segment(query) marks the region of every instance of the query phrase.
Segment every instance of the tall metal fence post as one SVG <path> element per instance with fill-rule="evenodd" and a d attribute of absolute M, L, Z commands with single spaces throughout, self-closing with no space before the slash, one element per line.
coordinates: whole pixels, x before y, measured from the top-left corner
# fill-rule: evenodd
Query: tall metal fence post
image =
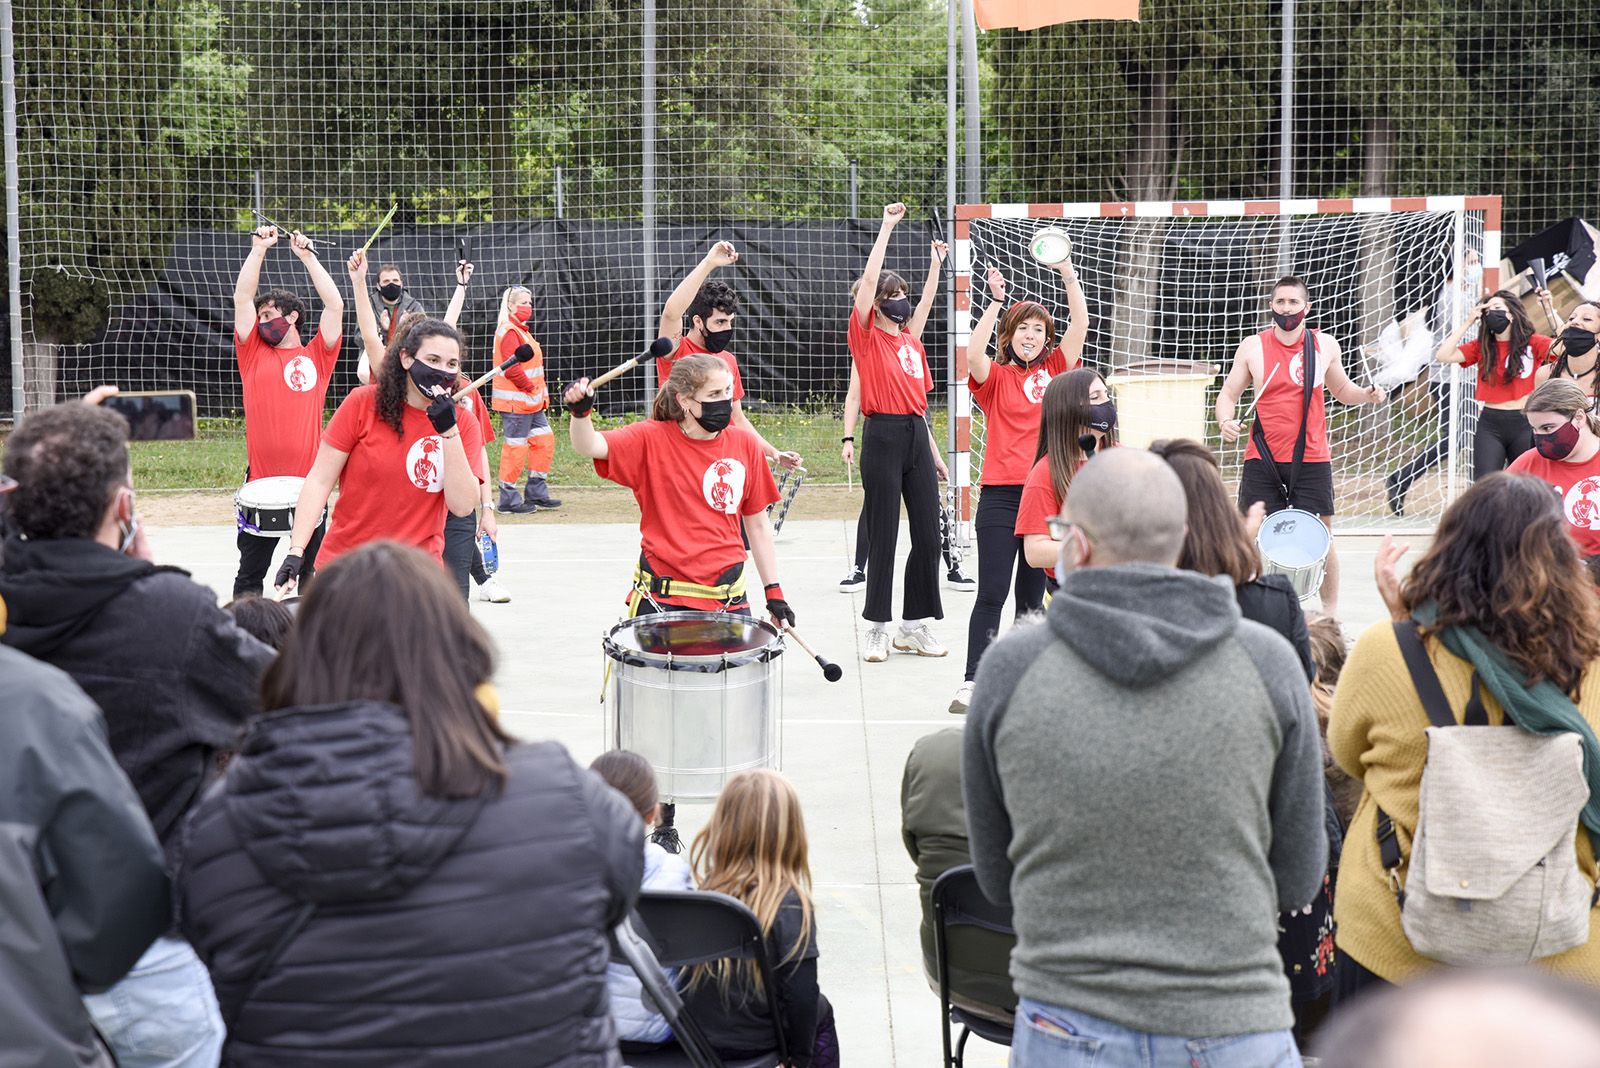
<path fill-rule="evenodd" d="M 560 219 L 564 218 L 564 180 L 563 169 L 561 165 L 555 165 L 554 170 L 554 184 L 555 218 Z"/>
<path fill-rule="evenodd" d="M 0 82 L 3 86 L 3 122 L 7 253 L 9 342 L 12 379 L 12 411 L 14 420 L 20 421 L 24 414 L 25 394 L 22 324 L 19 154 L 17 124 L 15 57 L 13 7 L 11 0 L 0 0 Z"/>
<path fill-rule="evenodd" d="M 657 116 L 656 87 L 656 0 L 644 0 L 642 29 L 641 98 L 641 165 L 643 232 L 642 238 L 643 284 L 643 335 L 645 344 L 655 338 L 659 314 L 656 296 L 657 249 L 656 243 L 656 157 Z M 657 386 L 654 360 L 649 360 L 644 363 L 646 404 L 654 396 Z"/>
<path fill-rule="evenodd" d="M 945 199 L 945 214 L 948 238 L 953 242 L 957 197 L 957 161 L 958 9 L 964 0 L 947 0 L 947 49 Z M 947 461 L 950 472 L 947 491 L 951 496 L 952 514 L 956 519 L 955 510 L 959 502 L 957 471 L 957 448 L 958 386 L 956 379 L 955 329 L 956 325 L 956 290 L 954 280 L 956 265 L 953 260 L 948 264 L 945 285 L 947 316 L 946 332 L 947 418 Z M 953 541 L 960 532 L 953 529 L 950 533 Z"/>
<path fill-rule="evenodd" d="M 1280 128 L 1279 135 L 1280 167 L 1278 196 L 1281 201 L 1292 200 L 1294 195 L 1294 125 L 1295 65 L 1295 0 L 1283 0 L 1280 72 Z M 1278 273 L 1283 276 L 1294 272 L 1292 244 L 1290 238 L 1290 216 L 1284 215 L 1281 222 Z"/>

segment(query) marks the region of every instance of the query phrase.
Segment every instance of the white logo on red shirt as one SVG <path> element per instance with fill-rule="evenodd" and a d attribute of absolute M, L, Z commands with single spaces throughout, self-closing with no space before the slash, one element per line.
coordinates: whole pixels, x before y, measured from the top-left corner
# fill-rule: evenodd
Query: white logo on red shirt
<path fill-rule="evenodd" d="M 283 374 L 285 382 L 293 392 L 306 392 L 314 389 L 317 384 L 317 371 L 315 363 L 305 355 L 296 355 L 284 365 Z"/>
<path fill-rule="evenodd" d="M 730 515 L 736 513 L 743 498 L 746 476 L 746 466 L 740 461 L 730 457 L 723 457 L 712 462 L 705 471 L 702 482 L 704 496 L 708 504 L 713 510 Z"/>
<path fill-rule="evenodd" d="M 408 450 L 406 461 L 406 475 L 413 485 L 430 493 L 442 492 L 442 475 L 443 449 L 442 438 L 430 435 L 417 439 Z"/>
<path fill-rule="evenodd" d="M 1024 378 L 1022 385 L 1024 395 L 1031 402 L 1035 404 L 1041 404 L 1052 376 L 1046 370 L 1040 368 Z"/>
<path fill-rule="evenodd" d="M 1303 387 L 1305 382 L 1304 375 L 1304 363 L 1303 352 L 1296 352 L 1289 363 L 1289 372 L 1291 381 L 1297 386 Z"/>
<path fill-rule="evenodd" d="M 1519 378 L 1526 378 L 1532 375 L 1535 369 L 1534 356 L 1530 345 L 1525 350 L 1522 356 Z"/>
<path fill-rule="evenodd" d="M 921 380 L 922 376 L 921 362 L 915 349 L 908 343 L 903 343 L 896 354 L 902 369 L 908 376 Z"/>
<path fill-rule="evenodd" d="M 1563 502 L 1565 511 L 1571 523 L 1575 526 L 1590 530 L 1600 529 L 1600 477 L 1591 476 L 1582 480 L 1572 487 L 1566 494 Z"/>

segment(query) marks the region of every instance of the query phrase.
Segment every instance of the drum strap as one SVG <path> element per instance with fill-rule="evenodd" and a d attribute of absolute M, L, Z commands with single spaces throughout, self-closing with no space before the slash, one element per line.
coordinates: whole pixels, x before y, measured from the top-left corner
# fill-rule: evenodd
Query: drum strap
<path fill-rule="evenodd" d="M 703 585 L 669 577 L 654 575 L 642 555 L 633 575 L 635 603 L 638 597 L 660 598 L 677 596 L 719 600 L 729 605 L 744 598 L 746 593 L 746 580 L 743 565 L 737 565 L 737 570 L 728 581 L 714 586 Z"/>
<path fill-rule="evenodd" d="M 1287 507 L 1294 507 L 1292 492 L 1298 480 L 1307 444 L 1309 412 L 1315 388 L 1316 352 L 1314 337 L 1311 329 L 1307 326 L 1303 335 L 1303 368 L 1308 368 L 1310 372 L 1303 372 L 1303 400 L 1302 417 L 1293 452 L 1289 478 L 1286 484 L 1276 474 L 1278 470 L 1276 461 L 1268 445 L 1258 408 L 1252 427 L 1251 435 L 1258 451 L 1279 479 Z"/>

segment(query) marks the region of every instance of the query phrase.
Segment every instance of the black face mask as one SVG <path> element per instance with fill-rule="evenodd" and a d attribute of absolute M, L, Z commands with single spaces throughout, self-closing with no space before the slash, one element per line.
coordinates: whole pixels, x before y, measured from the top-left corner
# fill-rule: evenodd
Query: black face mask
<path fill-rule="evenodd" d="M 702 328 L 701 332 L 704 338 L 704 349 L 710 353 L 720 353 L 724 351 L 730 342 L 733 331 L 732 326 L 716 332 Z"/>
<path fill-rule="evenodd" d="M 258 335 L 270 346 L 275 347 L 283 341 L 290 329 L 290 324 L 286 318 L 281 315 L 258 324 Z"/>
<path fill-rule="evenodd" d="M 728 427 L 731 421 L 732 409 L 732 399 L 700 402 L 701 412 L 694 417 L 700 427 L 710 433 L 717 433 Z"/>
<path fill-rule="evenodd" d="M 405 290 L 402 284 L 393 282 L 378 287 L 378 292 L 384 301 L 392 304 L 399 301 Z"/>
<path fill-rule="evenodd" d="M 902 325 L 908 321 L 911 311 L 911 303 L 908 298 L 903 298 L 886 299 L 880 302 L 879 307 L 882 313 L 889 319 L 897 324 Z"/>
<path fill-rule="evenodd" d="M 1495 310 L 1487 310 L 1483 313 L 1482 320 L 1484 325 L 1488 331 L 1494 334 L 1498 334 L 1509 327 L 1511 320 L 1509 314 L 1503 311 Z"/>
<path fill-rule="evenodd" d="M 1594 349 L 1597 343 L 1597 338 L 1595 334 L 1579 326 L 1569 326 L 1562 331 L 1560 338 L 1567 356 L 1582 356 Z"/>
<path fill-rule="evenodd" d="M 1109 433 L 1117 426 L 1117 410 L 1114 402 L 1109 401 L 1089 405 L 1087 412 L 1087 423 L 1093 429 L 1102 433 Z"/>
<path fill-rule="evenodd" d="M 1306 317 L 1304 309 L 1291 315 L 1276 312 L 1272 312 L 1272 317 L 1276 325 L 1284 331 L 1291 331 L 1299 327 Z"/>
<path fill-rule="evenodd" d="M 434 387 L 441 387 L 448 389 L 455 384 L 457 377 L 454 373 L 433 367 L 416 358 L 408 370 L 411 380 L 424 395 L 430 397 L 434 396 Z"/>

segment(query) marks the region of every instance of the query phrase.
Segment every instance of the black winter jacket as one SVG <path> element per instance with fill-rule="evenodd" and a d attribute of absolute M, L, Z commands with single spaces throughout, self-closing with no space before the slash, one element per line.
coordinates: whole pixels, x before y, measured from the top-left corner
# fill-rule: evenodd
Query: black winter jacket
<path fill-rule="evenodd" d="M 606 993 L 607 931 L 634 904 L 642 876 L 643 824 L 626 800 L 552 743 L 514 745 L 505 753 L 510 772 L 503 794 L 486 799 L 442 800 L 419 795 L 413 775 L 411 732 L 404 712 L 391 704 L 354 703 L 274 711 L 258 719 L 224 779 L 201 802 L 187 828 L 178 892 L 181 928 L 210 969 L 224 1018 L 234 1020 L 227 1055 L 231 1065 L 364 1066 L 611 1066 L 620 1064 Z M 250 982 L 307 904 L 315 906 L 303 927 L 250 991 Z"/>
<path fill-rule="evenodd" d="M 0 811 L 0 1068 L 109 1068 L 113 1060 L 97 1040 L 80 995 L 102 991 L 119 981 L 170 923 L 169 889 L 160 848 L 137 796 L 111 755 L 99 711 L 66 674 L 8 648 L 0 648 Z"/>
<path fill-rule="evenodd" d="M 175 568 L 159 568 L 87 539 L 26 541 L 13 537 L 7 540 L 0 570 L 0 591 L 9 609 L 9 626 L 0 641 L 67 672 L 104 712 L 113 753 L 138 792 L 170 862 L 174 862 L 181 821 L 215 775 L 217 751 L 236 747 L 245 722 L 258 710 L 258 679 L 275 653 L 238 627 L 218 605 L 214 593 Z"/>

